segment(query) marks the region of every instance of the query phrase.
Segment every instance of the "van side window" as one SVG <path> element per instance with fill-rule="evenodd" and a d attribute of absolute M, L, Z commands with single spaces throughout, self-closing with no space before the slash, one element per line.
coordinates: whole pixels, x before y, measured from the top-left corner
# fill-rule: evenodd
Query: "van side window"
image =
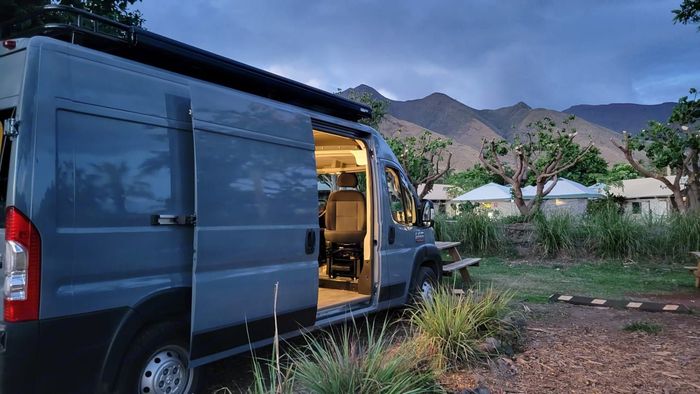
<path fill-rule="evenodd" d="M 386 167 L 385 171 L 390 207 L 393 218 L 395 222 L 406 225 L 413 225 L 415 221 L 415 203 L 409 190 L 402 181 L 398 172 L 392 168 Z"/>

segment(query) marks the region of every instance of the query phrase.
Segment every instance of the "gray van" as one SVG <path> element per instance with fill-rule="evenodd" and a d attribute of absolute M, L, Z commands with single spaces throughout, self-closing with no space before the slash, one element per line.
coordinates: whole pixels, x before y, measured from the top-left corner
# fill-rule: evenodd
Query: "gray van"
<path fill-rule="evenodd" d="M 169 39 L 72 8 L 48 6 L 28 19 L 3 26 L 0 50 L 0 117 L 3 127 L 0 163 L 0 193 L 5 199 L 2 221 L 5 232 L 3 306 L 0 327 L 0 393 L 195 393 L 199 366 L 272 343 L 276 323 L 282 338 L 408 302 L 413 293 L 428 292 L 441 275 L 441 257 L 434 243 L 431 203 L 419 201 L 396 157 L 378 132 L 357 121 L 369 115 L 369 108 L 342 98 Z"/>

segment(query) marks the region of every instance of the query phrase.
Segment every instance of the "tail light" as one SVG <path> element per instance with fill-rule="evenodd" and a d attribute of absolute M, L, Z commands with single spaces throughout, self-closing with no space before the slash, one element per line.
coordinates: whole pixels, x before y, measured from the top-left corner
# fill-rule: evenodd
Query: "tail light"
<path fill-rule="evenodd" d="M 4 277 L 4 321 L 15 322 L 38 319 L 39 311 L 40 281 L 40 261 L 41 241 L 37 230 L 27 217 L 14 207 L 8 207 L 6 213 L 5 252 L 3 265 Z"/>

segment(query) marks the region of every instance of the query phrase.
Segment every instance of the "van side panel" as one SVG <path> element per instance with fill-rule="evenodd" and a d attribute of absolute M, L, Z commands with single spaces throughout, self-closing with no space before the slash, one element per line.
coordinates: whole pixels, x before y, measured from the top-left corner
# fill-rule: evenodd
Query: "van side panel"
<path fill-rule="evenodd" d="M 318 281 L 318 250 L 317 187 L 312 129 L 309 117 L 278 107 L 273 102 L 231 90 L 193 82 L 191 90 L 195 135 L 197 220 L 192 329 L 192 360 L 218 353 L 217 358 L 247 348 L 249 343 L 271 337 L 274 332 L 273 307 L 275 300 L 275 284 L 278 283 L 277 310 L 280 330 L 288 331 L 298 327 L 294 322 L 309 326 L 315 321 Z M 305 251 L 308 232 L 313 234 L 313 250 Z"/>
<path fill-rule="evenodd" d="M 162 289 L 191 284 L 192 229 L 187 227 L 151 226 L 150 219 L 153 214 L 190 214 L 194 211 L 193 160 L 190 124 L 186 122 L 188 97 L 186 88 L 180 87 L 180 95 L 175 95 L 178 85 L 119 67 L 45 48 L 41 55 L 39 99 L 36 145 L 37 165 L 33 196 L 33 218 L 41 234 L 43 247 L 41 319 L 134 305 L 147 295 Z M 95 90 L 95 86 L 105 85 L 105 81 L 120 81 L 122 96 L 118 97 L 114 91 Z M 130 96 L 150 95 L 152 106 L 143 102 L 136 109 Z M 184 105 L 176 106 L 177 97 Z"/>
<path fill-rule="evenodd" d="M 46 40 L 38 40 L 29 49 L 28 70 L 36 69 L 36 74 L 28 77 L 25 84 L 36 83 L 35 91 L 23 92 L 23 99 L 31 102 L 23 107 L 23 116 L 33 115 L 22 120 L 18 142 L 15 187 L 12 203 L 28 214 L 40 233 L 42 244 L 42 259 L 38 365 L 33 369 L 44 371 L 35 379 L 39 392 L 94 393 L 108 349 L 133 308 L 152 294 L 176 287 L 190 286 L 193 249 L 191 227 L 157 227 L 149 225 L 151 214 L 191 214 L 194 210 L 192 134 L 188 115 L 189 97 L 186 86 L 143 72 L 134 72 L 135 65 L 114 58 L 109 60 L 81 51 L 80 56 L 73 56 L 76 49 Z M 95 86 L 103 87 L 106 81 L 118 81 L 123 86 L 110 92 L 95 91 Z M 142 102 L 136 107 L 132 96 L 148 95 L 151 105 Z M 76 380 L 74 371 L 81 371 L 82 378 Z M 189 310 L 189 304 L 182 304 L 183 313 Z"/>

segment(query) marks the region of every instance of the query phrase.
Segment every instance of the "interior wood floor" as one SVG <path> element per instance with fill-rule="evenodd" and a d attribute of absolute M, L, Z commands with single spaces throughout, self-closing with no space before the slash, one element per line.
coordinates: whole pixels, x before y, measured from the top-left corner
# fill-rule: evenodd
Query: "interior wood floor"
<path fill-rule="evenodd" d="M 323 288 L 319 288 L 318 297 L 318 310 L 339 306 L 343 304 L 370 300 L 370 296 L 351 291 L 346 290 Z"/>

